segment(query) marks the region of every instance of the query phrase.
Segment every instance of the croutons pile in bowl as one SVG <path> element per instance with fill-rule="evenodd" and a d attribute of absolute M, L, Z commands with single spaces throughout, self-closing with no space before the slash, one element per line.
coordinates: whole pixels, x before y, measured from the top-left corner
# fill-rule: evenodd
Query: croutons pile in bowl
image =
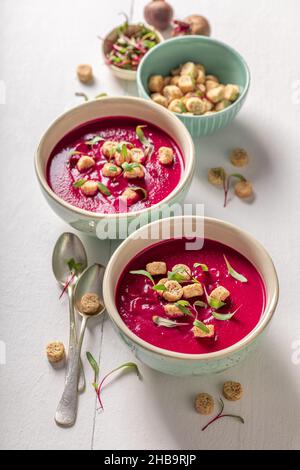
<path fill-rule="evenodd" d="M 240 92 L 239 86 L 235 84 L 221 84 L 217 76 L 208 74 L 203 64 L 191 62 L 187 62 L 177 68 L 171 70 L 170 75 L 166 76 L 158 75 L 151 75 L 148 82 L 148 87 L 151 94 L 151 98 L 154 102 L 167 108 L 171 111 L 179 114 L 198 115 L 208 115 L 216 113 L 227 108 L 238 99 Z"/>

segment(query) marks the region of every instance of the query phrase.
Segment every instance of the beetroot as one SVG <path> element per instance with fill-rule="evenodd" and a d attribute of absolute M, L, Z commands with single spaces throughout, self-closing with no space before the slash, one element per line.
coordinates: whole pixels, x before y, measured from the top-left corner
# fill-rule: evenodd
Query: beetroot
<path fill-rule="evenodd" d="M 153 0 L 148 4 L 147 4 L 144 10 L 144 16 L 147 22 L 155 28 L 162 31 L 168 28 L 171 24 L 173 16 L 173 7 L 164 0 Z"/>

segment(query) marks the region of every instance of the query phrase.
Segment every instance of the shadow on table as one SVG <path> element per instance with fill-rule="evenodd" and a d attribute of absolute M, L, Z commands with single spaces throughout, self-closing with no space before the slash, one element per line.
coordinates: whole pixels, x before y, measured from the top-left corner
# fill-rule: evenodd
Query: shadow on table
<path fill-rule="evenodd" d="M 288 372 L 283 357 L 277 356 L 276 351 L 276 346 L 268 336 L 262 344 L 242 363 L 236 367 L 215 375 L 186 378 L 168 377 L 152 371 L 147 385 L 149 398 L 153 397 L 153 406 L 158 407 L 162 431 L 170 433 L 174 442 L 180 450 L 217 449 L 294 449 L 299 447 L 300 440 L 299 419 L 298 414 L 300 393 Z M 196 414 L 193 404 L 196 393 L 207 392 L 212 394 L 216 400 L 214 416 L 219 411 L 218 397 L 222 396 L 222 386 L 225 380 L 236 380 L 241 382 L 245 389 L 243 399 L 238 402 L 229 402 L 224 399 L 226 412 L 242 415 L 246 421 L 243 425 L 229 418 L 215 423 L 203 433 L 200 429 L 212 418 Z M 295 374 L 299 373 L 295 365 Z"/>
<path fill-rule="evenodd" d="M 274 130 L 271 144 L 267 137 L 266 130 L 263 122 L 256 121 L 256 123 L 245 121 L 247 120 L 237 119 L 229 126 L 213 135 L 201 138 L 194 139 L 196 147 L 197 157 L 196 177 L 207 180 L 207 170 L 212 167 L 218 166 L 222 166 L 226 167 L 228 171 L 245 173 L 245 175 L 254 182 L 262 178 L 266 181 L 273 173 L 272 168 L 276 163 L 272 157 L 272 147 L 276 144 L 279 134 Z M 239 147 L 244 148 L 248 151 L 250 158 L 249 166 L 241 168 L 237 168 L 231 165 L 228 156 L 233 149 Z M 205 158 L 208 154 L 210 158 Z"/>

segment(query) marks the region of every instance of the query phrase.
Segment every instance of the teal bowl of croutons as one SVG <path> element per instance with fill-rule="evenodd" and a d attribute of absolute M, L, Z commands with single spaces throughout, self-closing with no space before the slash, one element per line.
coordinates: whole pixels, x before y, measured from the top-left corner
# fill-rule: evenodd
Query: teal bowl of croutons
<path fill-rule="evenodd" d="M 245 102 L 250 87 L 250 74 L 248 66 L 240 54 L 228 45 L 212 38 L 201 36 L 183 36 L 168 40 L 156 46 L 143 59 L 138 69 L 137 79 L 139 94 L 142 98 L 147 98 L 175 113 L 188 129 L 192 135 L 196 137 L 210 135 L 227 126 L 236 116 Z"/>

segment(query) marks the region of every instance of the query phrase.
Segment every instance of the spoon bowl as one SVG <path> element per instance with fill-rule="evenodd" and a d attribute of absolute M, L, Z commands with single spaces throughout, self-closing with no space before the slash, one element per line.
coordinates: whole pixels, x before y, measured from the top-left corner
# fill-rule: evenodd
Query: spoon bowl
<path fill-rule="evenodd" d="M 74 292 L 74 301 L 77 312 L 83 317 L 94 318 L 102 314 L 105 310 L 103 296 L 103 281 L 105 269 L 102 265 L 98 264 L 94 264 L 83 272 L 75 287 Z M 81 311 L 81 300 L 83 296 L 88 293 L 92 293 L 97 294 L 100 300 L 102 307 L 98 313 L 94 315 L 87 315 Z"/>
<path fill-rule="evenodd" d="M 64 287 L 67 279 L 70 274 L 70 270 L 67 262 L 72 259 L 81 266 L 80 272 L 86 269 L 87 265 L 87 255 L 84 247 L 81 241 L 75 234 L 71 233 L 63 233 L 57 241 L 53 251 L 52 262 L 52 266 L 53 272 L 58 283 L 63 287 Z"/>

